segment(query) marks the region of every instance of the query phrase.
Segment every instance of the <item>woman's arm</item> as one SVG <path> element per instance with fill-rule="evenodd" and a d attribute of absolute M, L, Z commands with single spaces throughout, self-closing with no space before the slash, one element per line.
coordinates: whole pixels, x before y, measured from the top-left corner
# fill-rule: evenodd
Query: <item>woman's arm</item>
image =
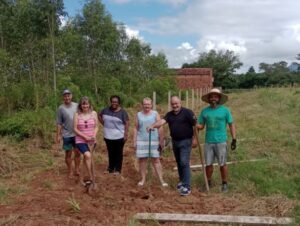
<path fill-rule="evenodd" d="M 84 134 L 80 131 L 79 131 L 77 127 L 78 123 L 78 113 L 76 113 L 75 112 L 73 121 L 74 127 L 74 131 L 76 134 L 77 135 L 81 137 L 86 140 L 90 139 Z"/>
<path fill-rule="evenodd" d="M 99 121 L 103 126 L 104 124 L 104 120 L 103 122 L 102 114 L 100 112 L 97 116 Z"/>
<path fill-rule="evenodd" d="M 136 150 L 137 144 L 137 135 L 139 126 L 138 122 L 137 113 L 135 116 L 135 123 L 133 131 L 133 146 Z"/>
<path fill-rule="evenodd" d="M 95 121 L 94 136 L 95 140 L 99 129 L 99 123 L 97 114 L 94 110 L 92 113 Z"/>
<path fill-rule="evenodd" d="M 164 132 L 163 127 L 159 127 L 158 130 L 159 139 L 159 143 L 162 149 L 164 148 Z M 156 122 L 161 120 L 161 118 L 159 114 L 157 112 Z"/>

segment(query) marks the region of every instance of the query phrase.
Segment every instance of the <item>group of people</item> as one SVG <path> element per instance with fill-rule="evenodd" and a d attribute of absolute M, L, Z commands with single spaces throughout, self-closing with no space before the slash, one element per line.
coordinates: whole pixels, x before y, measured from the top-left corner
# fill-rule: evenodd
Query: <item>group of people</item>
<path fill-rule="evenodd" d="M 196 145 L 194 127 L 200 130 L 206 128 L 204 151 L 206 165 L 205 170 L 208 181 L 208 185 L 212 187 L 213 162 L 217 159 L 220 169 L 222 183 L 221 190 L 226 193 L 228 189 L 227 179 L 228 171 L 226 163 L 228 153 L 227 146 L 227 124 L 232 138 L 231 145 L 231 150 L 236 149 L 236 134 L 232 116 L 230 110 L 223 105 L 228 99 L 228 95 L 223 94 L 219 89 L 215 88 L 208 93 L 202 96 L 203 101 L 210 105 L 203 109 L 197 119 L 192 110 L 182 107 L 180 98 L 176 96 L 171 97 L 171 110 L 162 119 L 157 111 L 153 110 L 152 105 L 152 99 L 145 97 L 142 102 L 142 110 L 135 115 L 135 125 L 133 131 L 133 143 L 139 164 L 139 168 L 141 179 L 136 185 L 143 187 L 146 181 L 147 167 L 147 161 L 150 158 L 156 174 L 160 182 L 161 186 L 166 187 L 169 185 L 163 180 L 162 167 L 160 160 L 160 154 L 164 147 L 164 138 L 163 125 L 168 124 L 172 141 L 172 147 L 177 166 L 179 178 L 177 189 L 182 197 L 191 194 L 190 156 L 192 148 Z M 67 89 L 62 92 L 63 98 L 63 104 L 57 109 L 57 144 L 63 137 L 63 148 L 65 151 L 65 161 L 67 165 L 69 178 L 70 177 L 79 175 L 80 155 L 84 155 L 84 162 L 90 179 L 86 181 L 86 186 L 93 184 L 95 180 L 93 165 L 92 153 L 96 143 L 96 137 L 99 127 L 99 121 L 103 126 L 103 134 L 108 153 L 108 163 L 107 172 L 116 175 L 121 174 L 123 158 L 123 147 L 128 138 L 129 130 L 129 117 L 127 113 L 121 106 L 121 101 L 120 97 L 115 95 L 110 97 L 110 106 L 101 110 L 98 114 L 93 110 L 87 97 L 82 97 L 78 104 L 72 102 L 72 93 Z M 75 171 L 73 173 L 72 164 L 72 152 L 74 152 Z"/>

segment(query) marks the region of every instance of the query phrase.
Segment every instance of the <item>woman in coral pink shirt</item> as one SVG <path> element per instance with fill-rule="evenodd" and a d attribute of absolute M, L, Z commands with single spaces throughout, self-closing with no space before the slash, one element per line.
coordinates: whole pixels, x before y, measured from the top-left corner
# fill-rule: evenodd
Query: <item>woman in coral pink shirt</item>
<path fill-rule="evenodd" d="M 77 147 L 79 151 L 83 154 L 84 158 L 84 162 L 86 166 L 89 176 L 90 180 L 86 182 L 86 186 L 87 185 L 93 184 L 94 179 L 94 175 L 92 163 L 92 149 L 96 144 L 96 135 L 98 131 L 98 123 L 97 112 L 93 111 L 89 101 L 88 97 L 82 97 L 78 105 L 78 109 L 74 116 L 74 130 L 76 134 L 75 141 Z"/>

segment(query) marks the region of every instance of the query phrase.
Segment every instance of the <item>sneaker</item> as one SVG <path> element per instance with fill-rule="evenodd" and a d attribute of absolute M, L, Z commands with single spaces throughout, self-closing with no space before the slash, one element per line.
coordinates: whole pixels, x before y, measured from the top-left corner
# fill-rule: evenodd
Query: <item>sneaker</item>
<path fill-rule="evenodd" d="M 182 196 L 186 196 L 190 194 L 191 192 L 190 188 L 183 187 L 181 191 L 180 192 L 181 197 Z"/>
<path fill-rule="evenodd" d="M 223 193 L 224 193 L 228 192 L 229 188 L 228 190 L 228 185 L 229 184 L 225 183 L 223 185 L 222 183 L 222 188 L 221 189 Z"/>
<path fill-rule="evenodd" d="M 116 176 L 118 176 L 122 174 L 118 171 L 115 171 L 113 174 Z"/>
<path fill-rule="evenodd" d="M 161 185 L 163 187 L 168 187 L 168 183 L 164 182 L 162 182 Z"/>
<path fill-rule="evenodd" d="M 182 182 L 179 182 L 177 185 L 177 190 L 180 191 L 184 188 Z"/>

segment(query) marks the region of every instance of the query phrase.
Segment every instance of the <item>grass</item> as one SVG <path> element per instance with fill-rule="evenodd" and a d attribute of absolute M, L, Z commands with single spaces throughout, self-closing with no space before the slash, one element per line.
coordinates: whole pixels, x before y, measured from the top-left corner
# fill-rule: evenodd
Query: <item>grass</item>
<path fill-rule="evenodd" d="M 67 202 L 70 206 L 70 209 L 73 211 L 71 212 L 78 213 L 79 213 L 81 209 L 80 206 L 80 204 L 75 198 L 73 193 L 72 196 L 68 198 Z"/>
<path fill-rule="evenodd" d="M 237 151 L 229 151 L 229 157 L 228 161 L 258 159 L 264 159 L 264 161 L 228 165 L 229 169 L 229 183 L 230 187 L 229 196 L 239 194 L 249 197 L 258 198 L 282 196 L 296 202 L 293 216 L 300 221 L 300 146 L 300 100 L 300 88 L 271 88 L 267 89 L 258 89 L 236 93 L 229 93 L 229 101 L 225 104 L 231 109 L 237 129 Z M 38 172 L 51 169 L 57 170 L 56 162 L 49 151 L 40 148 L 39 144 L 32 145 L 33 140 L 17 142 L 9 138 L 0 138 L 0 204 L 8 203 L 12 197 L 24 193 L 26 189 L 26 184 L 30 182 Z M 164 178 L 169 184 L 172 189 L 176 189 L 177 179 L 177 172 L 164 170 Z M 192 187 L 196 188 L 204 184 L 202 172 L 192 173 Z M 71 207 L 76 209 L 79 203 L 71 196 L 68 200 Z M 133 126 L 133 119 L 137 109 L 128 109 L 131 121 L 131 131 Z M 216 167 L 213 179 L 216 184 L 220 184 L 219 171 Z M 194 149 L 191 156 L 196 160 L 195 164 L 200 164 L 198 151 Z M 18 186 L 7 183 L 8 180 L 22 181 L 22 186 Z M 168 149 L 163 153 L 163 157 L 169 157 L 173 156 L 172 150 Z M 51 181 L 45 181 L 43 186 L 51 190 L 53 185 Z M 200 142 L 204 143 L 204 132 L 200 132 Z M 198 107 L 194 112 L 198 115 L 201 109 Z M 165 135 L 168 136 L 168 129 L 165 125 Z M 219 187 L 217 186 L 213 192 L 219 192 Z M 98 140 L 103 139 L 100 133 Z"/>
<path fill-rule="evenodd" d="M 300 199 L 300 175 L 294 172 L 300 172 L 300 166 L 299 161 L 300 157 L 299 148 L 300 132 L 299 134 L 300 119 L 299 115 L 300 111 L 300 105 L 298 101 L 300 97 L 299 88 L 274 88 L 272 89 L 260 89 L 244 93 L 230 95 L 231 101 L 227 102 L 231 109 L 235 119 L 237 129 L 238 145 L 238 151 L 230 153 L 230 159 L 267 159 L 268 161 L 230 166 L 230 177 L 235 186 L 236 192 L 247 192 L 252 193 L 254 192 L 246 188 L 250 188 L 254 187 L 256 195 L 263 195 L 282 194 L 290 198 Z"/>
<path fill-rule="evenodd" d="M 56 165 L 53 157 L 48 151 L 39 148 L 39 139 L 32 140 L 34 139 L 25 140 L 20 142 L 12 138 L 14 137 L 2 137 L 0 140 L 0 197 L 0 204 L 4 204 L 11 203 L 14 199 L 14 197 L 22 194 L 27 191 L 27 184 L 31 182 L 34 178 L 36 174 L 49 169 L 55 169 Z M 43 185 L 47 187 L 47 188 L 51 189 L 50 183 L 48 183 Z"/>

